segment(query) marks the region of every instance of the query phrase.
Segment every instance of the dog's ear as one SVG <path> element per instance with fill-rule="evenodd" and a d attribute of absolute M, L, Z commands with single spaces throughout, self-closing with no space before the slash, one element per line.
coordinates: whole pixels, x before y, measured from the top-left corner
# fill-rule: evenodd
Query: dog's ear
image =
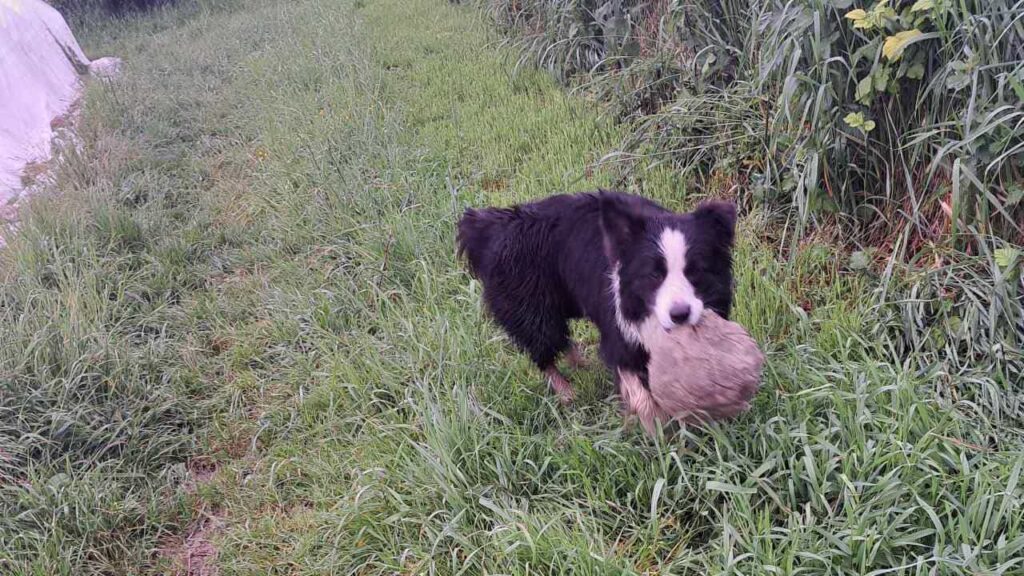
<path fill-rule="evenodd" d="M 644 219 L 636 212 L 634 208 L 617 195 L 601 190 L 598 195 L 601 228 L 605 253 L 611 262 L 618 262 L 622 254 L 622 247 L 627 246 L 642 234 L 644 229 Z"/>
<path fill-rule="evenodd" d="M 699 221 L 706 224 L 715 232 L 725 245 L 732 246 L 734 240 L 737 215 L 736 208 L 733 203 L 724 201 L 707 201 L 701 203 L 694 212 L 694 217 Z"/>

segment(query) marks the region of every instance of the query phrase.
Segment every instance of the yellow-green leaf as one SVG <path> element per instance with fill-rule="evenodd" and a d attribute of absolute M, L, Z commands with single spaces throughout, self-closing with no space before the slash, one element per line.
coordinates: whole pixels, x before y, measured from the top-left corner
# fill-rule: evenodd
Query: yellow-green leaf
<path fill-rule="evenodd" d="M 932 9 L 934 8 L 935 4 L 934 0 L 918 0 L 911 8 L 911 12 L 917 12 Z"/>
<path fill-rule="evenodd" d="M 865 133 L 872 131 L 876 127 L 876 123 L 872 120 L 867 120 L 862 112 L 851 112 L 844 117 L 843 119 L 846 124 L 852 128 L 858 129 Z"/>
<path fill-rule="evenodd" d="M 903 31 L 886 38 L 883 47 L 883 55 L 891 61 L 898 60 L 909 43 L 924 34 L 918 28 L 913 30 Z"/>
<path fill-rule="evenodd" d="M 1005 270 L 1010 268 L 1016 260 L 1020 253 L 1019 251 L 1013 248 L 1002 248 L 994 250 L 994 258 L 997 264 Z"/>
<path fill-rule="evenodd" d="M 866 104 L 870 102 L 872 93 L 873 79 L 870 74 L 858 82 L 856 89 L 855 98 L 859 101 Z"/>
<path fill-rule="evenodd" d="M 885 67 L 880 67 L 873 75 L 873 87 L 875 92 L 883 92 L 887 87 L 889 79 L 889 70 Z"/>
<path fill-rule="evenodd" d="M 867 16 L 867 12 L 862 9 L 855 9 L 845 14 L 845 18 L 857 21 L 865 19 Z"/>

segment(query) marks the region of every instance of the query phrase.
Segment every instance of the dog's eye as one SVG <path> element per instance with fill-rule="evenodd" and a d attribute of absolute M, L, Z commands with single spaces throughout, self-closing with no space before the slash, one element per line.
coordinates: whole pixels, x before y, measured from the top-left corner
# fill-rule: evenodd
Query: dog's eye
<path fill-rule="evenodd" d="M 658 259 L 652 262 L 649 266 L 648 277 L 654 280 L 659 281 L 666 276 L 667 272 L 665 263 L 662 260 Z"/>

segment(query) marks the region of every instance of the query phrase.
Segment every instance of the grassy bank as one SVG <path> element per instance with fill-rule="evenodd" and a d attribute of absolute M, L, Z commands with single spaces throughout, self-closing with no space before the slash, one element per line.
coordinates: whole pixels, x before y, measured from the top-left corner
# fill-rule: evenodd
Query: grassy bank
<path fill-rule="evenodd" d="M 595 366 L 574 376 L 580 392 L 576 407 L 559 409 L 532 368 L 482 316 L 478 290 L 454 257 L 453 225 L 463 206 L 514 201 L 617 183 L 681 209 L 696 200 L 682 177 L 661 167 L 624 172 L 593 167 L 625 134 L 586 102 L 566 95 L 544 73 L 519 70 L 476 11 L 435 0 L 337 2 L 253 0 L 207 7 L 193 4 L 93 33 L 90 44 L 129 59 L 126 77 L 109 87 L 93 86 L 83 113 L 83 148 L 57 172 L 59 194 L 38 195 L 4 253 L 0 361 L 0 564 L 6 574 L 171 573 L 193 559 L 224 574 L 743 573 L 1014 573 L 1023 549 L 1019 361 L 1009 346 L 1001 363 L 976 364 L 970 343 L 931 334 L 932 297 L 904 291 L 910 279 L 858 269 L 826 236 L 805 241 L 784 258 L 763 237 L 765 217 L 755 213 L 743 219 L 737 256 L 737 317 L 762 343 L 769 357 L 765 384 L 751 412 L 735 422 L 656 443 L 623 428 L 594 349 L 595 333 L 578 327 Z"/>

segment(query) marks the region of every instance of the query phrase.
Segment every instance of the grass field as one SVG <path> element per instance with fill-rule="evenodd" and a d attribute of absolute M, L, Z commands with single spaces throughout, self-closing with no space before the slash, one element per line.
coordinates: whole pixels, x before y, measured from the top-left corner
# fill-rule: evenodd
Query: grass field
<path fill-rule="evenodd" d="M 765 232 L 764 215 L 747 214 L 740 224 L 735 319 L 749 328 L 769 355 L 765 383 L 752 411 L 736 421 L 655 441 L 622 426 L 606 373 L 596 363 L 594 331 L 580 325 L 593 367 L 574 375 L 579 397 L 573 408 L 559 408 L 536 373 L 480 312 L 480 290 L 455 259 L 453 224 L 465 206 L 518 201 L 560 191 L 619 184 L 683 210 L 697 198 L 675 174 L 657 169 L 622 172 L 593 165 L 624 136 L 594 105 L 566 94 L 544 73 L 519 69 L 477 11 L 438 0 L 235 0 L 181 5 L 140 19 L 93 23 L 82 37 L 90 52 L 122 55 L 128 63 L 122 80 L 89 88 L 81 121 L 82 148 L 68 153 L 52 187 L 32 199 L 0 259 L 0 570 L 5 574 L 624 574 L 1024 574 L 1024 419 L 1019 350 L 1006 342 L 998 362 L 974 365 L 958 334 L 939 334 L 915 313 L 927 302 L 898 271 L 851 271 L 847 252 L 821 232 L 783 254 Z M 988 344 L 972 316 L 964 316 L 966 337 Z"/>

